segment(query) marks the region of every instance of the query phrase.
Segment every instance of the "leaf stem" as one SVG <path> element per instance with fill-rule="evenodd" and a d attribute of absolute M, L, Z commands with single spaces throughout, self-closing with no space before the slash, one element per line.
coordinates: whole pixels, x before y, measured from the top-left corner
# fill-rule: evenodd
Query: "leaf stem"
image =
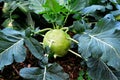
<path fill-rule="evenodd" d="M 46 67 L 45 65 L 44 72 L 43 80 L 46 80 Z"/>
<path fill-rule="evenodd" d="M 63 27 L 64 26 L 70 13 L 68 12 L 63 23 Z"/>
<path fill-rule="evenodd" d="M 65 32 L 68 32 L 69 28 L 68 27 L 64 27 L 60 29 L 65 30 Z"/>
<path fill-rule="evenodd" d="M 79 42 L 76 40 L 72 38 L 67 38 L 74 42 L 78 44 Z"/>
<path fill-rule="evenodd" d="M 39 30 L 33 34 L 37 34 L 48 30 L 51 30 L 51 28 L 44 28 L 46 29 Z"/>
<path fill-rule="evenodd" d="M 82 58 L 81 55 L 80 55 L 72 50 L 69 49 L 68 51 L 72 53 L 81 58 Z"/>
<path fill-rule="evenodd" d="M 53 27 L 54 30 L 56 28 L 54 23 L 52 23 Z"/>

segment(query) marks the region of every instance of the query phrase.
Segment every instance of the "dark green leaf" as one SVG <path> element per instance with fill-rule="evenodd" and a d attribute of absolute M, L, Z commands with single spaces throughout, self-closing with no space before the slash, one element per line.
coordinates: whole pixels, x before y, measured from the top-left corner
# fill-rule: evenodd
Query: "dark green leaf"
<path fill-rule="evenodd" d="M 115 16 L 120 15 L 120 10 L 114 10 L 116 11 L 111 11 L 111 14 Z"/>
<path fill-rule="evenodd" d="M 25 0 L 22 1 L 18 3 L 17 4 L 18 8 L 24 13 L 27 13 L 29 9 L 28 7 L 29 3 L 28 1 L 23 1 Z"/>
<path fill-rule="evenodd" d="M 31 53 L 32 54 L 37 58 L 40 60 L 43 58 L 44 58 L 44 51 L 43 46 L 39 43 L 41 42 L 39 42 L 35 39 L 31 37 L 30 38 L 26 38 L 25 41 L 26 46 L 27 46 Z"/>
<path fill-rule="evenodd" d="M 118 80 L 120 80 L 120 71 L 114 71 L 114 74 L 117 76 Z"/>
<path fill-rule="evenodd" d="M 120 29 L 120 22 L 118 22 L 120 21 L 116 22 L 116 27 L 119 31 Z"/>
<path fill-rule="evenodd" d="M 0 0 L 1 3 L 3 0 Z"/>
<path fill-rule="evenodd" d="M 0 69 L 6 65 L 8 65 L 12 64 L 14 60 L 17 62 L 23 62 L 25 60 L 26 54 L 26 48 L 24 46 L 24 38 L 23 38 L 17 35 L 20 35 L 20 32 L 12 30 L 13 29 L 4 29 L 4 30 L 0 32 Z"/>
<path fill-rule="evenodd" d="M 6 28 L 1 31 L 1 32 L 8 36 L 12 36 L 10 35 L 14 36 L 19 37 L 24 37 L 24 35 L 25 37 L 24 32 L 21 31 L 21 32 L 14 30 L 10 28 Z"/>
<path fill-rule="evenodd" d="M 112 10 L 113 8 L 113 7 L 109 2 L 105 7 L 107 8 L 105 9 Z"/>
<path fill-rule="evenodd" d="M 87 26 L 83 23 L 79 21 L 74 21 L 72 26 L 69 28 L 72 29 L 73 32 L 77 33 L 81 33 L 85 31 L 86 27 Z"/>
<path fill-rule="evenodd" d="M 104 17 L 110 19 L 115 20 L 115 18 L 112 14 L 108 14 Z"/>
<path fill-rule="evenodd" d="M 119 80 L 119 78 L 113 73 L 115 72 L 111 70 L 102 60 L 98 59 L 96 59 L 90 58 L 87 63 L 88 67 L 88 71 L 93 80 L 97 80 L 95 79 L 100 80 Z"/>
<path fill-rule="evenodd" d="M 35 22 L 34 22 L 30 13 L 28 13 L 27 16 L 27 23 L 30 27 L 28 28 L 35 29 Z"/>
<path fill-rule="evenodd" d="M 67 6 L 66 4 L 67 9 L 71 12 L 79 12 L 88 5 L 89 5 L 89 0 L 69 0 Z"/>
<path fill-rule="evenodd" d="M 38 63 L 40 67 L 40 68 L 44 68 L 48 63 L 48 57 L 46 56 L 44 56 Z"/>
<path fill-rule="evenodd" d="M 105 18 L 101 19 L 97 24 L 96 27 L 92 30 L 87 31 L 79 37 L 79 47 L 78 49 L 82 56 L 86 59 L 91 56 L 95 58 L 99 58 L 105 62 L 108 64 L 106 65 L 108 65 L 116 69 L 116 70 L 120 70 L 120 46 L 119 48 L 120 42 L 120 32 L 118 29 L 117 31 L 115 30 L 119 28 L 117 26 L 116 28 L 116 23 L 112 20 L 110 19 Z"/>
<path fill-rule="evenodd" d="M 115 0 L 109 0 L 113 3 L 117 3 L 117 1 Z"/>
<path fill-rule="evenodd" d="M 55 64 L 48 64 L 47 67 L 46 65 L 44 69 L 41 69 L 37 67 L 29 68 L 24 68 L 20 70 L 20 74 L 23 78 L 31 80 L 68 80 L 69 78 L 68 74 L 64 73 L 62 67 L 57 64 L 58 63 L 53 63 Z"/>
<path fill-rule="evenodd" d="M 117 0 L 117 3 L 120 4 L 120 0 Z"/>
<path fill-rule="evenodd" d="M 44 9 L 43 4 L 45 4 L 46 0 L 30 0 L 30 3 L 29 8 L 35 12 L 35 13 L 40 14 L 45 12 L 45 7 Z"/>
<path fill-rule="evenodd" d="M 93 5 L 88 7 L 87 7 L 81 10 L 83 11 L 80 11 L 84 14 L 87 14 L 95 12 L 97 10 L 104 12 L 105 10 L 105 6 L 99 5 Z"/>

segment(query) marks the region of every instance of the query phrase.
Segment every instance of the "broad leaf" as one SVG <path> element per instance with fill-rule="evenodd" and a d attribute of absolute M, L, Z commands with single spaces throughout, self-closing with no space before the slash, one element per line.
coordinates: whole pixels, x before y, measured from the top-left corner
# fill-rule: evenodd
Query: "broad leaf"
<path fill-rule="evenodd" d="M 69 0 L 67 5 L 66 6 L 67 9 L 71 12 L 79 12 L 88 5 L 89 5 L 89 0 Z"/>
<path fill-rule="evenodd" d="M 30 0 L 30 3 L 29 8 L 34 11 L 34 12 L 38 14 L 46 12 L 45 11 L 45 7 L 44 9 L 43 4 L 45 4 L 46 0 Z"/>
<path fill-rule="evenodd" d="M 0 0 L 1 3 L 3 0 Z"/>
<path fill-rule="evenodd" d="M 5 29 L 1 31 L 0 32 L 0 69 L 6 65 L 8 65 L 12 64 L 14 60 L 17 62 L 23 62 L 25 60 L 26 54 L 26 48 L 24 46 L 24 38 L 20 37 L 21 35 L 21 33 L 17 31 L 15 31 L 11 29 Z"/>
<path fill-rule="evenodd" d="M 117 21 L 115 26 L 116 26 L 117 29 L 120 30 L 120 22 L 118 21 Z"/>
<path fill-rule="evenodd" d="M 17 38 L 21 37 L 20 38 L 23 37 L 24 37 L 24 32 L 21 31 L 21 32 L 14 30 L 10 28 L 6 28 L 0 31 L 5 34 L 7 36 L 15 36 L 16 38 L 19 37 Z"/>
<path fill-rule="evenodd" d="M 117 0 L 109 0 L 113 3 L 117 3 Z"/>
<path fill-rule="evenodd" d="M 120 0 L 117 0 L 118 4 L 120 4 Z"/>
<path fill-rule="evenodd" d="M 116 69 L 116 70 L 120 70 L 120 46 L 119 48 L 120 44 L 120 31 L 115 29 L 118 29 L 118 27 L 116 27 L 116 23 L 112 20 L 110 19 L 104 18 L 102 19 L 98 22 L 96 26 L 93 30 L 89 30 L 87 31 L 79 37 L 79 45 L 78 43 L 79 48 L 78 49 L 81 54 L 84 58 L 85 59 L 86 59 L 91 56 L 95 58 L 100 58 L 102 60 L 108 65 Z"/>
<path fill-rule="evenodd" d="M 120 15 L 120 10 L 115 10 L 117 11 L 112 11 L 111 14 L 115 16 Z"/>
<path fill-rule="evenodd" d="M 22 12 L 27 13 L 29 9 L 28 7 L 29 3 L 29 1 L 23 1 L 25 0 L 22 1 L 18 3 L 17 4 L 18 7 Z"/>
<path fill-rule="evenodd" d="M 23 78 L 31 80 L 68 80 L 69 78 L 68 74 L 64 73 L 62 67 L 57 64 L 58 63 L 53 63 L 55 64 L 48 64 L 47 67 L 46 65 L 44 69 L 41 69 L 37 67 L 29 68 L 24 68 L 20 70 L 20 74 Z"/>
<path fill-rule="evenodd" d="M 44 50 L 42 45 L 35 39 L 30 37 L 31 38 L 26 38 L 25 41 L 26 46 L 27 46 L 31 53 L 32 54 L 37 58 L 41 60 L 43 58 L 44 54 Z"/>
<path fill-rule="evenodd" d="M 99 5 L 94 5 L 87 7 L 81 10 L 81 11 L 83 14 L 87 14 L 95 12 L 97 10 L 104 12 L 105 10 L 105 6 Z"/>
<path fill-rule="evenodd" d="M 117 75 L 120 75 L 120 73 L 116 75 L 114 72 L 115 71 L 111 71 L 113 70 L 109 68 L 102 60 L 98 59 L 96 59 L 90 58 L 87 63 L 88 67 L 88 72 L 92 78 L 94 80 L 119 80 L 119 76 Z"/>
<path fill-rule="evenodd" d="M 74 21 L 72 26 L 70 28 L 73 32 L 77 33 L 81 33 L 85 31 L 86 27 L 86 24 L 79 21 Z"/>

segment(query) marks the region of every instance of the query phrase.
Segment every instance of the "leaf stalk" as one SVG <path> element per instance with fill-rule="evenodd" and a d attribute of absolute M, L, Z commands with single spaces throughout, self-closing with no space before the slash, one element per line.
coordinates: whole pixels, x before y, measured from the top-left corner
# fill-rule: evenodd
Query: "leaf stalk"
<path fill-rule="evenodd" d="M 78 41 L 72 38 L 67 38 L 69 39 L 77 44 L 80 43 Z"/>
<path fill-rule="evenodd" d="M 44 72 L 43 80 L 46 80 L 46 67 L 45 65 Z"/>
<path fill-rule="evenodd" d="M 72 50 L 70 48 L 68 51 L 81 58 L 82 58 L 81 55 L 80 55 Z"/>
<path fill-rule="evenodd" d="M 44 32 L 52 29 L 50 28 L 44 28 L 46 29 L 39 30 L 33 34 L 38 34 L 42 32 Z"/>

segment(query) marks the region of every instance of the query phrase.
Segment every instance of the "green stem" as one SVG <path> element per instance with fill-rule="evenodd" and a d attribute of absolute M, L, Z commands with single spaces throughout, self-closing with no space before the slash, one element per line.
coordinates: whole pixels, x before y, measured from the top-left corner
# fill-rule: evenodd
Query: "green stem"
<path fill-rule="evenodd" d="M 34 33 L 34 34 L 38 34 L 42 32 L 44 32 L 52 29 L 50 28 L 47 28 L 40 30 Z"/>
<path fill-rule="evenodd" d="M 52 23 L 53 27 L 54 30 L 56 28 L 54 23 Z"/>
<path fill-rule="evenodd" d="M 38 42 L 42 45 L 43 45 L 43 42 Z"/>
<path fill-rule="evenodd" d="M 82 58 L 81 55 L 80 55 L 72 50 L 69 49 L 68 51 L 72 53 L 81 58 Z"/>
<path fill-rule="evenodd" d="M 64 26 L 70 13 L 68 12 L 63 23 L 63 27 Z"/>
<path fill-rule="evenodd" d="M 76 40 L 72 38 L 67 38 L 74 42 L 78 44 L 79 42 Z"/>
<path fill-rule="evenodd" d="M 46 67 L 45 65 L 44 72 L 43 80 L 46 80 Z"/>
<path fill-rule="evenodd" d="M 65 32 L 68 32 L 69 28 L 68 27 L 64 27 L 60 29 L 65 30 Z"/>
<path fill-rule="evenodd" d="M 60 27 L 56 25 L 56 29 L 59 29 Z"/>
<path fill-rule="evenodd" d="M 10 11 L 10 20 L 12 20 L 12 11 Z"/>

